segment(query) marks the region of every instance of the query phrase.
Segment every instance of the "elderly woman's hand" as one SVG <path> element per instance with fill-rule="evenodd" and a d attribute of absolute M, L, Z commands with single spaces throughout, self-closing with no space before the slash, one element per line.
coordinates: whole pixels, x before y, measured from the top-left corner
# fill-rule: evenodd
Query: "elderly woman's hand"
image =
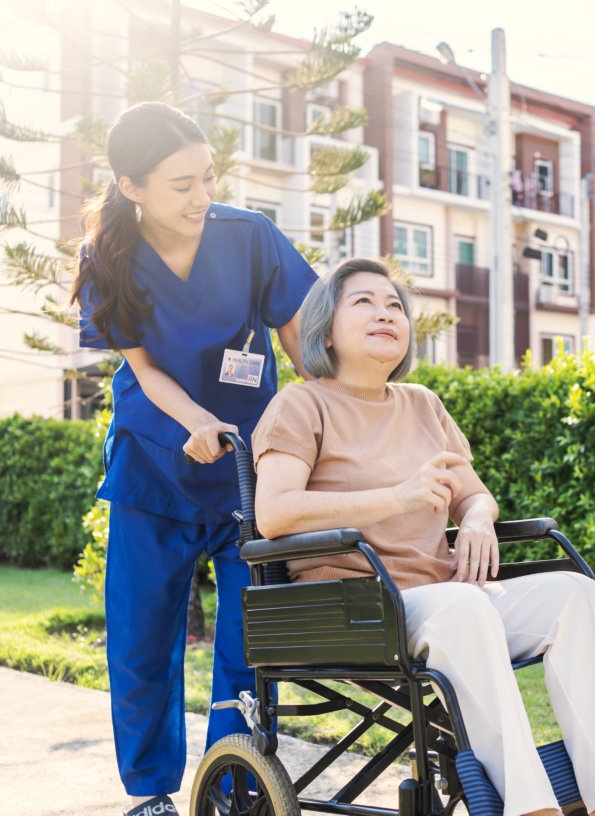
<path fill-rule="evenodd" d="M 411 512 L 432 506 L 435 511 L 447 511 L 453 498 L 460 489 L 461 483 L 451 468 L 468 464 L 468 460 L 458 454 L 451 452 L 443 452 L 424 464 L 412 477 L 394 488 L 397 505 L 397 512 Z"/>
<path fill-rule="evenodd" d="M 476 499 L 462 519 L 455 544 L 455 551 L 451 565 L 456 571 L 456 580 L 484 585 L 487 578 L 489 566 L 491 562 L 491 575 L 495 578 L 498 572 L 499 564 L 499 549 L 498 542 L 494 529 L 493 516 L 491 508 L 487 506 L 492 497 L 478 496 L 467 500 Z"/>

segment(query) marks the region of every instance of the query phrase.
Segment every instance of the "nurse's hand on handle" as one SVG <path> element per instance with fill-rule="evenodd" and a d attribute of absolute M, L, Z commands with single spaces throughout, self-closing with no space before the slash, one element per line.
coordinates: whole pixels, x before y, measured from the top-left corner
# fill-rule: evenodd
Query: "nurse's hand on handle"
<path fill-rule="evenodd" d="M 151 402 L 178 422 L 191 434 L 182 449 L 194 461 L 202 464 L 211 463 L 223 456 L 227 450 L 232 450 L 231 446 L 221 447 L 218 440 L 218 434 L 222 432 L 238 433 L 237 426 L 223 422 L 192 400 L 188 393 L 167 373 L 162 369 L 143 347 L 122 350 L 125 358 L 132 369 L 144 393 Z"/>
<path fill-rule="evenodd" d="M 238 433 L 238 427 L 233 425 L 222 422 L 213 417 L 213 418 L 197 425 L 193 430 L 189 438 L 183 447 L 186 461 L 190 463 L 195 462 L 202 464 L 212 463 L 219 459 L 227 452 L 234 450 L 230 444 L 222 448 L 218 440 L 218 435 L 223 432 Z"/>

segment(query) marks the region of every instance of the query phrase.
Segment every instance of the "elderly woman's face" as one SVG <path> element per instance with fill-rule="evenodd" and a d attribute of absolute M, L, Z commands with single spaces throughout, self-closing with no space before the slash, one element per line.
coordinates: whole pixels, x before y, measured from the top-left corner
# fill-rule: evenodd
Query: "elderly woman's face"
<path fill-rule="evenodd" d="M 405 357 L 409 344 L 410 325 L 399 296 L 390 280 L 381 275 L 370 272 L 360 272 L 347 278 L 337 306 L 331 330 L 326 340 L 327 347 L 332 348 L 337 358 L 339 368 L 365 366 L 375 361 L 382 369 L 387 368 L 387 376 Z"/>

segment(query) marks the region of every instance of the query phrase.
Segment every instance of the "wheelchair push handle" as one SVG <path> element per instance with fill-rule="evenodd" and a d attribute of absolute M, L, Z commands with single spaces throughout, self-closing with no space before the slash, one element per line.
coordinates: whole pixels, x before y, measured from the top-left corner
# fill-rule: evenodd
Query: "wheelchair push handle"
<path fill-rule="evenodd" d="M 227 432 L 223 432 L 218 435 L 219 444 L 223 447 L 228 444 L 231 444 L 233 449 L 235 452 L 247 450 L 245 443 L 240 436 L 234 433 Z M 189 454 L 185 452 L 184 457 L 185 461 L 189 464 L 193 464 L 197 461 Z"/>

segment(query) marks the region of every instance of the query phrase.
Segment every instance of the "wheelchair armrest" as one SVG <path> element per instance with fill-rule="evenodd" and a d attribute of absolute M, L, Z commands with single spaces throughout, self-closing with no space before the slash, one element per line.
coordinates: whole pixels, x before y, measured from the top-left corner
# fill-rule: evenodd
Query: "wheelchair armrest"
<path fill-rule="evenodd" d="M 529 541 L 546 537 L 551 530 L 558 530 L 558 526 L 555 520 L 546 517 L 540 518 L 497 522 L 493 525 L 499 542 L 505 543 Z M 449 544 L 453 544 L 458 533 L 458 528 L 449 528 L 446 532 L 447 540 Z"/>
<path fill-rule="evenodd" d="M 240 556 L 251 564 L 260 564 L 289 559 L 334 554 L 339 554 L 355 550 L 358 542 L 363 541 L 362 533 L 354 528 L 337 528 L 328 530 L 317 531 L 281 536 L 274 539 L 260 539 L 248 541 L 240 548 Z"/>

